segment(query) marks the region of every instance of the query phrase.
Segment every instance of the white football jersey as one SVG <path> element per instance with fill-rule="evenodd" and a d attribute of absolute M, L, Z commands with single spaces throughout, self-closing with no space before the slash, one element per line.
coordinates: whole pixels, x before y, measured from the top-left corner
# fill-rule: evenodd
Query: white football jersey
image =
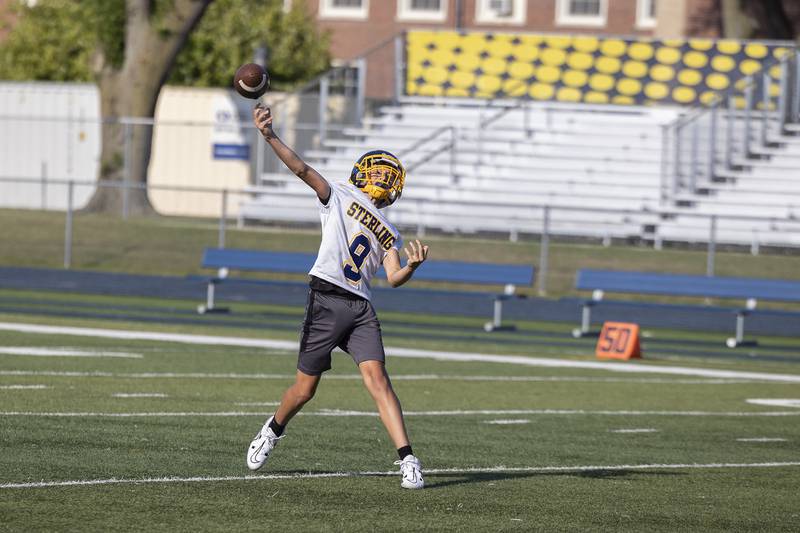
<path fill-rule="evenodd" d="M 322 227 L 322 236 L 318 256 L 309 274 L 325 280 L 369 300 L 370 298 L 370 282 L 391 248 L 402 249 L 402 239 L 398 231 L 373 204 L 368 196 L 351 183 L 335 183 L 330 183 L 331 193 L 327 205 L 318 202 Z"/>

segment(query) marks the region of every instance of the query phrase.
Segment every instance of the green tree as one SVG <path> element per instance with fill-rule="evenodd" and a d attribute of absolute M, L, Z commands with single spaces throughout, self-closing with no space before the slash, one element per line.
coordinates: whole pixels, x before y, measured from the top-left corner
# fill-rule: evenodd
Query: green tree
<path fill-rule="evenodd" d="M 116 181 L 123 180 L 123 146 L 128 145 L 127 174 L 132 183 L 146 184 L 153 131 L 148 127 L 122 128 L 116 120 L 120 117 L 153 117 L 159 91 L 168 79 L 176 83 L 206 86 L 229 86 L 236 66 L 252 59 L 255 46 L 264 43 L 271 50 L 270 71 L 278 86 L 311 77 L 328 67 L 327 40 L 319 36 L 302 6 L 297 6 L 288 13 L 283 13 L 281 0 L 185 0 L 38 0 L 33 6 L 20 2 L 15 6 L 19 21 L 0 48 L 0 78 L 16 80 L 95 81 L 99 88 L 103 123 L 100 179 Z M 122 197 L 120 189 L 105 187 L 97 190 L 86 209 L 98 211 L 119 209 Z M 129 207 L 133 213 L 152 212 L 146 191 L 143 186 L 129 196 Z"/>
<path fill-rule="evenodd" d="M 255 49 L 260 46 L 265 46 L 268 53 L 267 62 L 273 88 L 288 88 L 300 81 L 308 80 L 329 68 L 328 40 L 326 35 L 319 35 L 302 2 L 294 2 L 290 12 L 283 12 L 283 2 L 264 0 L 215 0 L 179 55 L 169 80 L 171 84 L 213 87 L 226 87 L 231 84 L 234 67 L 253 60 Z"/>

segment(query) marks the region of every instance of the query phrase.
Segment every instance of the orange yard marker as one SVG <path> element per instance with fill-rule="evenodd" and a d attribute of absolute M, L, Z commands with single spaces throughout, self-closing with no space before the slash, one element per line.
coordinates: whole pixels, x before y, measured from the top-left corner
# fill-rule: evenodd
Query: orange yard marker
<path fill-rule="evenodd" d="M 610 358 L 627 360 L 633 358 L 641 358 L 641 352 L 639 336 L 639 328 L 638 324 L 631 323 L 611 322 L 605 322 L 599 337 L 596 348 L 596 356 L 599 358 Z"/>

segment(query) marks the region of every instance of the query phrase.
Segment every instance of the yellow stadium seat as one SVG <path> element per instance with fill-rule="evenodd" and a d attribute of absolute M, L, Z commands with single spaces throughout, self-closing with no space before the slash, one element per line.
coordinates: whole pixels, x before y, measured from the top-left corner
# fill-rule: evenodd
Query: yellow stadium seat
<path fill-rule="evenodd" d="M 600 44 L 600 40 L 596 37 L 592 37 L 589 36 L 585 37 L 575 37 L 572 44 L 573 48 L 577 51 L 587 53 L 592 53 L 598 50 Z"/>
<path fill-rule="evenodd" d="M 685 69 L 678 73 L 677 79 L 682 85 L 691 86 L 695 86 L 699 84 L 703 81 L 703 74 L 699 71 L 695 70 Z"/>
<path fill-rule="evenodd" d="M 577 70 L 587 70 L 593 66 L 595 59 L 591 54 L 580 52 L 574 52 L 569 55 L 567 59 L 567 63 L 570 68 Z"/>

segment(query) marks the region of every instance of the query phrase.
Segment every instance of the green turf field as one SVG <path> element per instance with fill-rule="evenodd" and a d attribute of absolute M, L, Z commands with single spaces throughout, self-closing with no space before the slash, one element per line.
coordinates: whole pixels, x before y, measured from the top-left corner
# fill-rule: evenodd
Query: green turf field
<path fill-rule="evenodd" d="M 0 530 L 17 531 L 422 531 L 587 531 L 796 531 L 800 522 L 800 339 L 760 338 L 760 347 L 737 358 L 720 345 L 723 336 L 647 330 L 644 358 L 631 373 L 613 361 L 594 369 L 593 341 L 570 339 L 567 325 L 520 323 L 517 333 L 485 334 L 478 320 L 381 314 L 394 384 L 406 412 L 412 442 L 425 467 L 427 487 L 421 491 L 403 491 L 393 461 L 397 458 L 349 357 L 338 353 L 316 396 L 291 425 L 265 468 L 254 475 L 244 465 L 244 451 L 294 374 L 295 352 L 276 343 L 295 342 L 302 309 L 240 304 L 234 314 L 176 323 L 195 302 L 2 291 L 0 301 L 26 302 L 25 314 L 0 313 Z M 227 337 L 198 343 L 124 338 L 124 333 L 96 336 L 107 330 Z M 100 329 L 92 335 L 20 332 L 15 323 Z M 47 317 L 36 310 L 57 305 L 72 311 L 89 308 L 104 316 Z M 706 375 L 706 371 L 750 372 L 785 375 L 787 381 Z M 512 364 L 490 357 L 472 361 L 447 360 L 451 356 L 477 353 L 522 357 Z M 773 406 L 747 400 L 788 400 Z M 255 341 L 262 346 L 235 345 Z"/>

